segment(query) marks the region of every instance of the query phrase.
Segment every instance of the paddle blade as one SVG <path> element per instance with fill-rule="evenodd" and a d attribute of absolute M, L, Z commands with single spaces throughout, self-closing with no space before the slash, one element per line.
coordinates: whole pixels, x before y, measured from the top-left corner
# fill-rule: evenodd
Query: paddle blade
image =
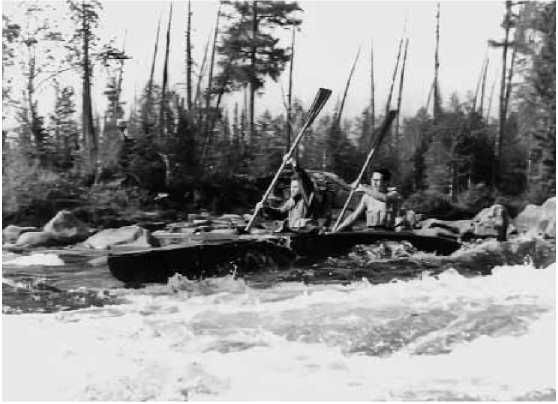
<path fill-rule="evenodd" d="M 320 88 L 317 93 L 308 111 L 305 121 L 305 127 L 309 127 L 313 122 L 320 112 L 332 93 L 331 89 Z"/>

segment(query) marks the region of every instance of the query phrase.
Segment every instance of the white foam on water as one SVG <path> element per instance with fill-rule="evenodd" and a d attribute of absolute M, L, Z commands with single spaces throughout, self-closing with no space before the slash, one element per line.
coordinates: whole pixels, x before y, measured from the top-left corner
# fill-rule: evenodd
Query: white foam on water
<path fill-rule="evenodd" d="M 51 253 L 35 253 L 30 255 L 20 256 L 3 262 L 4 265 L 25 266 L 35 266 L 39 265 L 44 266 L 61 266 L 65 265 L 64 261 L 55 254 Z"/>
<path fill-rule="evenodd" d="M 555 264 L 540 270 L 527 265 L 497 267 L 491 276 L 466 278 L 451 270 L 436 277 L 426 276 L 421 279 L 377 285 L 362 281 L 347 286 L 335 285 L 306 286 L 298 283 L 284 283 L 268 289 L 254 289 L 228 277 L 201 283 L 122 292 L 130 300 L 128 304 L 52 314 L 3 315 L 3 373 L 4 399 L 9 400 L 296 400 L 446 400 L 457 399 L 512 400 L 538 392 L 544 394 L 555 389 Z"/>

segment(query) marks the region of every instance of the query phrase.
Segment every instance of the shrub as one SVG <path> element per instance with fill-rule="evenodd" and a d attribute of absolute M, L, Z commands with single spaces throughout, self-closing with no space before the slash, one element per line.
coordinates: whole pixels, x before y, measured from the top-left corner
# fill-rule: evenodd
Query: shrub
<path fill-rule="evenodd" d="M 30 163 L 19 156 L 15 156 L 4 164 L 4 172 L 2 178 L 2 185 L 3 189 L 2 198 L 3 207 L 2 214 L 4 224 L 16 223 L 20 225 L 28 225 L 41 226 L 60 210 L 80 205 L 83 201 L 84 190 L 80 188 L 78 183 L 67 176 L 45 168 L 41 168 L 37 162 Z"/>
<path fill-rule="evenodd" d="M 459 208 L 460 208 L 474 215 L 484 208 L 492 206 L 495 200 L 493 192 L 488 186 L 483 183 L 474 185 L 465 191 L 459 194 L 457 198 Z"/>

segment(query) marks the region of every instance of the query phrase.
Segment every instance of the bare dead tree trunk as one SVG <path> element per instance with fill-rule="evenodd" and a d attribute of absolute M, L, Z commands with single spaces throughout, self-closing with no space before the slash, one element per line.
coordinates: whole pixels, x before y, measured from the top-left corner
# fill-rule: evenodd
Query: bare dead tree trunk
<path fill-rule="evenodd" d="M 243 155 L 245 151 L 246 141 L 246 131 L 248 111 L 248 90 L 247 86 L 243 86 L 243 106 L 241 114 L 241 136 L 242 140 L 241 145 L 241 152 Z"/>
<path fill-rule="evenodd" d="M 425 108 L 427 112 L 432 98 L 434 87 L 434 81 L 430 87 L 427 98 L 426 104 Z"/>
<path fill-rule="evenodd" d="M 351 81 L 360 53 L 360 46 L 351 67 L 351 68 L 345 87 L 343 95 L 338 112 L 336 118 L 334 122 L 334 127 L 339 127 L 344 107 Z"/>
<path fill-rule="evenodd" d="M 506 88 L 504 108 L 504 117 L 507 117 L 508 108 L 509 104 L 509 100 L 511 95 L 512 87 L 512 82 L 513 78 L 515 61 L 516 57 L 516 48 L 514 45 L 513 48 L 511 59 L 510 67 L 508 71 L 508 74 Z"/>
<path fill-rule="evenodd" d="M 252 46 L 251 53 L 250 84 L 249 123 L 249 137 L 248 141 L 251 142 L 253 138 L 255 129 L 255 103 L 256 81 L 256 55 L 257 51 L 256 40 L 258 29 L 257 1 L 254 0 L 252 3 Z"/>
<path fill-rule="evenodd" d="M 216 48 L 217 40 L 219 29 L 219 23 L 221 11 L 221 4 L 220 2 L 218 7 L 215 27 L 214 32 L 212 48 L 209 69 L 208 82 L 206 91 L 205 104 L 205 112 L 206 114 L 204 122 L 205 129 L 204 131 L 206 138 L 209 137 L 209 133 L 210 113 L 210 107 L 212 91 L 213 81 L 213 74 L 215 59 Z"/>
<path fill-rule="evenodd" d="M 492 105 L 493 99 L 496 83 L 496 81 L 494 81 L 491 87 L 491 91 L 490 93 L 487 111 L 486 118 L 487 123 L 489 123 L 489 121 Z"/>
<path fill-rule="evenodd" d="M 291 142 L 292 129 L 291 122 L 292 98 L 293 76 L 294 55 L 295 43 L 295 35 L 296 29 L 294 25 L 292 28 L 291 55 L 289 70 L 288 98 L 287 112 L 286 127 L 286 151 L 288 152 Z M 298 147 L 297 152 L 296 158 L 298 161 Z"/>
<path fill-rule="evenodd" d="M 370 125 L 371 135 L 374 131 L 375 125 L 375 103 L 374 70 L 374 58 L 373 47 L 373 43 L 371 40 L 371 62 L 370 66 L 371 84 L 371 103 L 370 101 L 371 107 Z"/>
<path fill-rule="evenodd" d="M 125 59 L 119 59 L 119 65 L 117 82 L 116 89 L 116 95 L 117 101 L 114 105 L 113 116 L 114 123 L 116 124 L 118 120 L 117 116 L 118 108 L 120 104 L 120 98 L 122 91 L 123 76 L 124 64 Z M 122 50 L 122 54 L 125 54 L 125 44 L 126 40 L 127 32 L 125 32 L 123 41 Z"/>
<path fill-rule="evenodd" d="M 171 1 L 169 12 L 169 17 L 166 36 L 166 43 L 163 76 L 162 90 L 161 97 L 160 112 L 159 116 L 160 134 L 162 139 L 166 134 L 166 111 L 167 103 L 166 90 L 168 79 L 168 61 L 170 45 L 170 35 L 172 15 L 172 8 L 173 6 Z"/>
<path fill-rule="evenodd" d="M 386 104 L 385 111 L 386 116 L 387 116 L 391 107 L 391 101 L 395 82 L 399 65 L 401 54 L 403 42 L 403 37 L 402 37 L 399 42 L 398 51 L 396 59 L 396 62 L 393 73 L 389 92 Z"/>
<path fill-rule="evenodd" d="M 230 70 L 232 63 L 232 59 L 229 59 L 224 69 L 223 74 L 223 80 L 221 86 L 219 90 L 215 107 L 215 115 L 211 117 L 210 124 L 208 129 L 208 133 L 212 133 L 214 129 L 218 119 L 219 109 L 222 99 L 226 89 L 230 74 Z M 202 165 L 205 160 L 205 157 L 210 144 L 211 138 L 209 135 L 205 139 L 202 149 L 200 161 Z"/>
<path fill-rule="evenodd" d="M 27 79 L 25 98 L 27 99 L 29 117 L 27 117 L 30 129 L 35 145 L 36 152 L 42 164 L 44 163 L 43 136 L 42 129 L 38 119 L 37 107 L 37 103 L 35 100 L 35 88 L 36 66 L 36 53 L 32 45 L 27 45 L 28 57 L 28 69 L 26 73 Z M 31 43 L 28 37 L 27 43 Z"/>
<path fill-rule="evenodd" d="M 208 51 L 210 40 L 209 36 L 205 46 L 204 54 L 200 68 L 198 74 L 196 87 L 196 91 L 193 102 L 194 107 L 196 111 L 196 115 L 198 124 L 201 128 L 201 121 L 202 123 L 201 114 L 200 102 L 199 100 L 201 93 L 201 84 L 203 80 L 204 73 L 206 65 Z"/>
<path fill-rule="evenodd" d="M 91 68 L 89 56 L 89 44 L 90 28 L 82 1 L 82 23 L 83 45 L 82 49 L 83 59 L 83 80 L 82 103 L 82 129 L 88 146 L 89 162 L 90 166 L 88 168 L 91 173 L 95 173 L 97 164 L 97 160 L 98 148 L 95 130 L 93 123 L 91 91 Z"/>
<path fill-rule="evenodd" d="M 471 113 L 476 111 L 476 109 L 477 103 L 482 81 L 483 74 L 485 67 L 486 62 L 486 58 L 485 58 L 482 63 L 478 79 L 476 84 Z"/>
<path fill-rule="evenodd" d="M 482 118 L 484 111 L 484 102 L 486 90 L 486 84 L 487 72 L 489 64 L 489 60 L 487 56 L 482 77 L 481 91 L 480 106 L 480 115 Z"/>
<path fill-rule="evenodd" d="M 496 167 L 499 168 L 502 152 L 503 139 L 505 134 L 506 108 L 506 81 L 507 59 L 507 55 L 509 44 L 509 35 L 511 26 L 512 10 L 511 11 L 512 2 L 508 0 L 506 3 L 506 14 L 504 23 L 505 31 L 505 37 L 502 45 L 503 49 L 502 58 L 502 70 L 500 88 L 499 126 L 498 142 L 497 146 Z"/>
<path fill-rule="evenodd" d="M 398 114 L 397 112 L 395 131 L 395 142 L 397 146 L 399 139 L 400 121 L 400 110 L 402 101 L 402 97 L 404 82 L 404 76 L 406 64 L 407 54 L 409 39 L 407 38 L 405 42 L 405 46 L 403 59 L 400 76 L 398 97 L 397 108 Z"/>
<path fill-rule="evenodd" d="M 149 120 L 149 115 L 152 103 L 152 95 L 154 79 L 154 75 L 155 65 L 158 49 L 158 45 L 160 29 L 160 19 L 159 19 L 157 27 L 155 44 L 154 45 L 154 50 L 149 79 L 148 84 L 146 98 L 146 115 L 144 118 L 144 133 L 148 133 L 150 129 L 147 123 L 148 118 Z"/>
<path fill-rule="evenodd" d="M 187 20 L 186 43 L 186 90 L 187 94 L 186 95 L 187 107 L 190 112 L 192 109 L 192 62 L 191 29 L 191 18 L 192 14 L 191 9 L 191 0 L 188 0 L 187 11 Z"/>
<path fill-rule="evenodd" d="M 440 3 L 437 3 L 436 24 L 436 30 L 435 37 L 436 41 L 435 48 L 434 78 L 434 83 L 433 94 L 434 98 L 433 113 L 433 117 L 435 122 L 437 121 L 441 113 L 441 105 L 439 89 L 439 43 L 440 35 L 439 31 L 440 25 Z"/>

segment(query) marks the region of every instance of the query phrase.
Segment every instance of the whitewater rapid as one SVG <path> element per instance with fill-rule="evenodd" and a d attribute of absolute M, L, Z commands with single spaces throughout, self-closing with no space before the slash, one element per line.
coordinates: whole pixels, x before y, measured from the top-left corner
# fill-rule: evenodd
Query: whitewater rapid
<path fill-rule="evenodd" d="M 490 276 L 465 278 L 452 269 L 434 277 L 425 273 L 420 279 L 373 285 L 364 280 L 347 285 L 306 285 L 299 283 L 282 283 L 270 288 L 257 289 L 231 277 L 191 282 L 177 275 L 166 284 L 136 290 L 120 289 L 116 292 L 126 300 L 124 304 L 47 314 L 3 315 L 3 400 L 419 400 L 504 400 L 555 399 L 555 263 L 544 269 L 536 269 L 529 265 L 496 267 Z"/>

